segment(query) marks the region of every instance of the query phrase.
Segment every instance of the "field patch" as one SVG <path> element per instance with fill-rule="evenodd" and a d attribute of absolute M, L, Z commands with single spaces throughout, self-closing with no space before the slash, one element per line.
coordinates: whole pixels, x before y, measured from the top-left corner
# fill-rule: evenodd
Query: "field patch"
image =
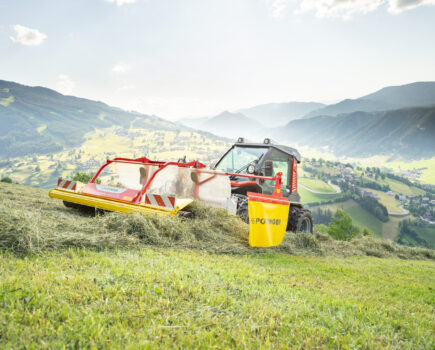
<path fill-rule="evenodd" d="M 414 186 L 409 186 L 399 181 L 394 179 L 387 178 L 382 182 L 384 182 L 389 185 L 392 191 L 399 194 L 406 195 L 424 195 L 425 193 L 426 192 Z"/>
<path fill-rule="evenodd" d="M 340 209 L 344 210 L 351 217 L 352 221 L 357 227 L 361 229 L 366 228 L 370 230 L 375 236 L 379 237 L 383 237 L 383 223 L 377 218 L 363 208 L 356 202 L 351 199 L 344 202 L 335 203 L 318 206 L 323 210 L 328 209 L 334 212 Z"/>
<path fill-rule="evenodd" d="M 8 107 L 9 105 L 15 101 L 14 96 L 10 95 L 12 96 L 10 96 L 6 98 L 0 98 L 0 105 L 4 107 Z"/>
<path fill-rule="evenodd" d="M 378 200 L 387 208 L 389 214 L 402 214 L 404 213 L 403 209 L 400 208 L 401 204 L 402 203 L 398 200 L 394 198 L 396 197 L 387 194 L 386 192 L 370 189 L 366 189 L 366 190 L 375 194 L 378 196 Z"/>
<path fill-rule="evenodd" d="M 334 193 L 336 192 L 330 185 L 323 181 L 319 179 L 302 177 L 298 178 L 299 183 L 300 183 L 305 186 L 316 192 L 325 193 Z"/>
<path fill-rule="evenodd" d="M 416 160 L 407 160 L 387 161 L 386 157 L 373 157 L 373 159 L 354 159 L 355 161 L 360 162 L 365 166 L 378 167 L 383 167 L 388 168 L 392 170 L 398 174 L 404 170 L 411 170 L 418 169 L 422 172 L 416 179 L 424 183 L 435 185 L 435 157 L 430 159 Z"/>
<path fill-rule="evenodd" d="M 353 222 L 361 229 L 365 227 L 367 228 L 378 237 L 382 237 L 382 222 L 367 211 L 359 205 L 355 205 L 350 207 L 344 210 L 351 216 Z"/>
<path fill-rule="evenodd" d="M 333 193 L 329 194 L 325 194 L 313 193 L 309 191 L 302 187 L 298 187 L 298 191 L 301 197 L 301 201 L 303 204 L 314 203 L 323 203 L 338 198 L 342 195 Z"/>

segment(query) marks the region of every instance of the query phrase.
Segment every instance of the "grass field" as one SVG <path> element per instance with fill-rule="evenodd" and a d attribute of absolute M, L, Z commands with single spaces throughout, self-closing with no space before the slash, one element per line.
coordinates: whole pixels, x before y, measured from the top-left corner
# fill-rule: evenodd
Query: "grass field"
<path fill-rule="evenodd" d="M 328 204 L 320 206 L 323 209 L 329 209 L 334 212 L 338 209 L 342 209 L 348 213 L 352 219 L 353 224 L 354 224 L 361 229 L 366 228 L 370 230 L 373 234 L 379 237 L 383 237 L 383 223 L 378 219 L 370 213 L 368 212 L 357 203 L 353 200 L 348 200 L 341 203 Z"/>
<path fill-rule="evenodd" d="M 299 183 L 303 184 L 304 185 L 314 191 L 322 193 L 335 193 L 335 191 L 333 188 L 323 181 L 319 179 L 303 177 L 299 177 L 298 179 Z"/>
<path fill-rule="evenodd" d="M 404 160 L 388 161 L 388 156 L 376 156 L 371 158 L 363 159 L 350 159 L 350 161 L 354 161 L 361 164 L 365 167 L 368 166 L 373 167 L 385 167 L 390 169 L 397 173 L 403 170 L 407 170 L 420 169 L 422 174 L 418 177 L 418 180 L 424 183 L 435 185 L 435 157 L 428 159 L 411 161 L 409 160 Z"/>
<path fill-rule="evenodd" d="M 420 237 L 429 243 L 431 247 L 435 247 L 435 229 L 434 225 L 421 226 L 413 225 L 411 222 L 410 226 L 413 230 L 417 232 L 418 236 Z"/>
<path fill-rule="evenodd" d="M 261 256 L 234 256 L 201 254 L 197 252 L 144 249 L 133 251 L 95 252 L 84 250 L 75 250 L 21 258 L 6 254 L 0 254 L 0 298 L 2 305 L 0 312 L 0 345 L 5 348 L 172 348 L 176 347 L 185 348 L 363 348 L 432 349 L 435 344 L 433 335 L 435 267 L 434 262 L 399 261 L 394 259 L 297 257 L 273 254 Z"/>
<path fill-rule="evenodd" d="M 382 222 L 359 205 L 359 204 L 352 200 L 349 200 L 342 203 L 327 204 L 320 206 L 323 209 L 329 209 L 334 212 L 338 209 L 342 208 L 351 216 L 353 223 L 357 225 L 360 229 L 367 228 L 374 234 L 377 236 L 394 241 L 399 233 L 399 222 L 403 220 L 403 218 L 389 216 L 389 221 L 385 222 Z M 410 218 L 415 219 L 411 216 L 407 216 L 406 219 Z"/>
<path fill-rule="evenodd" d="M 359 205 L 356 205 L 344 210 L 351 216 L 353 222 L 361 229 L 365 227 L 369 229 L 373 233 L 379 237 L 382 237 L 382 227 L 383 223 L 378 219 Z"/>
<path fill-rule="evenodd" d="M 380 191 L 371 189 L 365 189 L 377 195 L 378 196 L 378 200 L 387 208 L 389 214 L 401 214 L 404 212 L 403 211 L 400 207 L 401 203 L 398 199 L 397 201 L 394 196 L 390 196 L 385 192 Z"/>
<path fill-rule="evenodd" d="M 394 179 L 386 178 L 386 179 L 382 181 L 389 185 L 392 191 L 399 194 L 406 195 L 424 195 L 425 193 L 426 192 L 414 186 L 409 186 L 399 181 Z"/>
<path fill-rule="evenodd" d="M 382 224 L 382 232 L 383 238 L 388 239 L 395 241 L 395 240 L 399 234 L 399 224 L 403 219 L 404 218 L 395 217 L 391 217 L 390 215 L 388 222 Z M 413 218 L 412 216 L 407 216 L 406 219 Z"/>
<path fill-rule="evenodd" d="M 333 193 L 329 194 L 321 194 L 313 193 L 301 187 L 298 187 L 298 191 L 301 197 L 301 201 L 303 204 L 312 203 L 320 203 L 328 201 L 339 197 L 341 195 Z"/>

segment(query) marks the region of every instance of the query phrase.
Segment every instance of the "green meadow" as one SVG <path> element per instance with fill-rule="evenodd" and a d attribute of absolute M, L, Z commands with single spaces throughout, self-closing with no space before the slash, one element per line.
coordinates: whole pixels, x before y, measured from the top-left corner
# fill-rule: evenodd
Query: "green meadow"
<path fill-rule="evenodd" d="M 350 241 L 336 241 L 327 235 L 324 227 L 317 226 L 315 235 L 287 233 L 281 246 L 274 248 L 250 248 L 247 243 L 247 226 L 237 218 L 229 216 L 225 211 L 196 206 L 193 219 L 121 214 L 89 215 L 64 207 L 60 201 L 49 199 L 46 191 L 18 185 L 0 183 L 0 349 L 80 348 L 97 349 L 201 348 L 356 349 L 433 349 L 435 345 L 434 328 L 435 316 L 435 255 L 433 250 L 406 247 L 367 236 L 354 238 Z"/>

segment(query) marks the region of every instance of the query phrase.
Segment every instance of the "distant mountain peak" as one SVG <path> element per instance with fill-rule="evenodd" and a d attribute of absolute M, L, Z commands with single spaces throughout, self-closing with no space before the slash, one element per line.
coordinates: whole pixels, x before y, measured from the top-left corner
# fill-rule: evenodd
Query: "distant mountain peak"
<path fill-rule="evenodd" d="M 300 102 L 292 101 L 294 102 L 274 103 L 269 103 L 238 110 L 237 112 L 241 113 L 250 118 L 271 127 L 287 124 L 289 121 L 301 118 L 308 113 L 314 110 L 324 107 L 324 104 L 315 102 Z"/>
<path fill-rule="evenodd" d="M 336 116 L 343 113 L 349 113 L 357 111 L 362 111 L 366 112 L 377 111 L 390 110 L 409 107 L 425 107 L 435 105 L 435 82 L 427 81 L 429 82 L 416 82 L 408 84 L 396 86 L 388 86 L 369 94 L 356 99 L 345 99 L 335 104 L 329 105 L 311 112 L 304 116 L 304 118 L 309 118 L 320 115 Z"/>

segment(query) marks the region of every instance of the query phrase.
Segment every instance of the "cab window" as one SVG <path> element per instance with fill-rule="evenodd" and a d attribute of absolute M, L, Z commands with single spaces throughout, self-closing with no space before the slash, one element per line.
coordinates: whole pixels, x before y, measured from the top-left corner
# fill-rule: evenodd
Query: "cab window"
<path fill-rule="evenodd" d="M 265 147 L 244 147 L 234 146 L 216 166 L 216 170 L 220 170 L 224 171 L 237 173 L 246 174 L 246 170 L 249 164 L 259 161 L 264 154 L 269 150 Z"/>
<path fill-rule="evenodd" d="M 273 163 L 273 177 L 279 172 L 283 173 L 282 174 L 282 183 L 281 189 L 283 192 L 287 191 L 285 187 L 289 185 L 289 155 L 283 152 L 279 151 L 275 149 L 272 149 L 267 156 L 267 160 L 271 160 Z M 274 190 L 274 183 L 271 181 L 265 181 L 263 188 L 263 193 L 268 194 L 272 194 Z M 264 174 L 264 168 L 263 171 Z"/>

